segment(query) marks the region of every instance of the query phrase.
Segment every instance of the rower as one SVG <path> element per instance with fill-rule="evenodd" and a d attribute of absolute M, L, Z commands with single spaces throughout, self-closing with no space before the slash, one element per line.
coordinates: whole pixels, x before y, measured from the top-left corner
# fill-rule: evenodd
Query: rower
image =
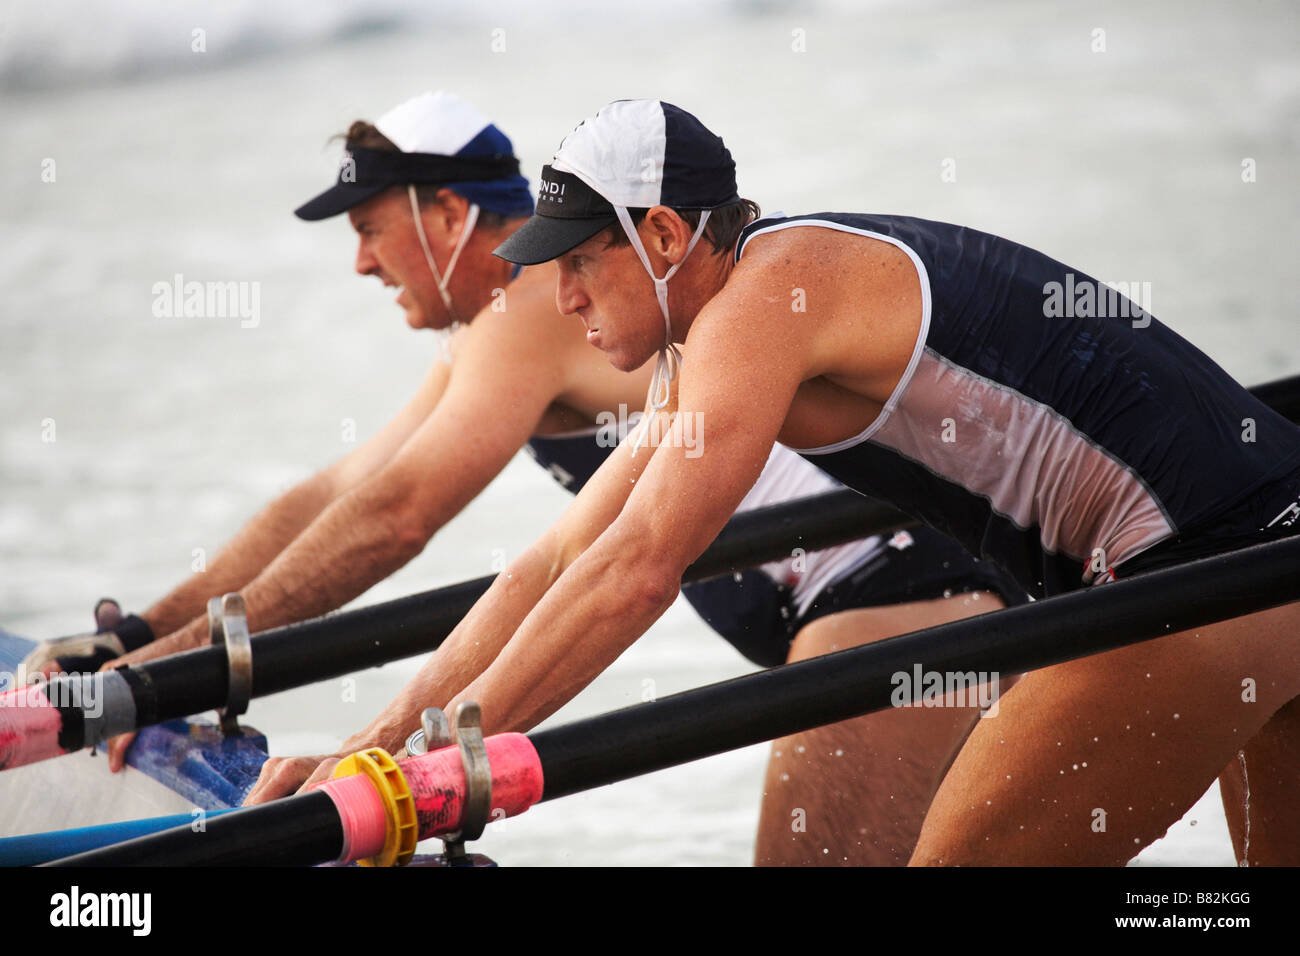
<path fill-rule="evenodd" d="M 508 137 L 471 104 L 447 92 L 415 96 L 371 122 L 355 121 L 347 131 L 336 183 L 295 211 L 308 222 L 346 214 L 358 236 L 355 270 L 400 290 L 395 298 L 410 328 L 450 332 L 446 347 L 407 406 L 370 441 L 273 502 L 198 573 L 139 616 L 158 641 L 117 646 L 101 635 L 102 657 L 63 665 L 133 664 L 208 643 L 207 599 L 238 590 L 243 598 L 249 629 L 261 631 L 326 613 L 354 598 L 417 555 L 440 527 L 485 487 L 524 444 L 575 492 L 615 449 L 597 441 L 602 418 L 621 407 L 639 407 L 650 385 L 650 367 L 643 359 L 618 372 L 588 343 L 580 322 L 556 313 L 554 265 L 522 269 L 493 256 L 492 251 L 525 221 L 533 206 Z M 880 637 L 1023 601 L 1023 592 L 991 563 L 975 561 L 938 533 L 918 530 L 905 540 L 869 538 L 685 590 L 706 620 L 753 662 L 767 666 L 822 653 L 840 640 L 827 621 L 834 611 L 861 615 L 855 634 Z M 835 861 L 899 862 L 909 854 L 946 757 L 977 717 L 975 708 L 956 708 L 924 720 L 907 722 L 876 747 L 849 746 L 850 760 L 795 767 L 774 757 L 771 805 L 758 856 L 774 861 L 820 862 L 828 841 L 836 846 Z M 743 510 L 828 490 L 837 483 L 787 450 L 768 444 L 769 467 L 739 507 Z M 745 205 L 717 218 L 697 240 L 715 261 L 727 260 L 754 208 Z M 818 809 L 819 793 L 853 793 L 861 804 L 844 842 Z M 918 766 L 917 784 L 897 793 L 873 764 L 902 758 Z M 809 809 L 809 829 L 790 842 L 789 810 L 793 804 Z M 790 743 L 783 752 L 834 753 L 813 735 Z M 110 766 L 121 769 L 129 736 L 110 745 Z M 394 751 L 419 721 L 391 725 Z M 287 772 L 314 770 L 320 758 L 297 758 Z M 856 738 L 865 725 L 834 731 Z M 274 760 L 264 776 L 282 772 Z M 890 819 L 887 837 L 877 820 Z"/>
<path fill-rule="evenodd" d="M 1045 316 L 1043 292 L 1066 275 L 1087 276 L 1032 250 L 970 229 L 904 217 L 830 214 L 756 222 L 746 229 L 731 264 L 690 260 L 691 211 L 702 217 L 733 200 L 733 166 L 722 143 L 686 112 L 652 100 L 614 103 L 568 137 L 543 176 L 565 184 L 566 205 L 548 204 L 498 252 L 514 262 L 561 261 L 560 305 L 600 324 L 608 341 L 651 334 L 651 298 L 642 273 L 678 269 L 673 324 L 663 280 L 653 282 L 666 327 L 659 354 L 684 340 L 694 362 L 684 371 L 678 414 L 705 414 L 717 436 L 703 462 L 689 464 L 663 449 L 601 542 L 648 538 L 657 555 L 583 555 L 550 598 L 558 607 L 605 559 L 654 596 L 752 478 L 762 439 L 775 436 L 851 486 L 897 504 L 1005 566 L 1030 590 L 1046 595 L 1291 533 L 1278 519 L 1300 498 L 1300 430 L 1251 396 L 1204 355 L 1155 320 Z M 1165 830 L 1256 735 L 1294 734 L 1300 663 L 1293 641 L 1300 609 L 1294 606 L 1032 674 L 1001 702 L 1007 725 L 977 727 L 944 783 L 913 860 L 917 862 L 1122 862 Z M 519 694 L 529 681 L 499 665 L 515 656 L 509 644 L 496 663 L 467 689 L 503 727 L 542 716 L 559 695 Z M 572 625 L 591 641 L 623 646 L 657 604 L 649 600 L 601 634 L 578 608 L 548 623 L 548 646 L 560 650 Z M 1121 801 L 1121 824 L 1098 836 L 1079 826 L 1094 807 Z M 1076 780 L 1059 767 L 1049 736 L 1069 755 L 1090 753 L 1092 772 Z M 1241 699 L 1239 676 L 1249 669 L 1270 677 L 1268 698 Z M 784 305 L 794 287 L 819 304 L 793 322 Z M 602 247 L 602 232 L 626 233 L 637 255 Z M 673 512 L 675 535 L 655 534 L 653 515 Z M 1094 575 L 1087 559 L 1098 551 L 1108 555 L 1107 575 Z M 640 160 L 660 174 L 638 180 L 623 174 Z M 581 666 L 553 676 L 556 685 L 582 680 Z M 1152 739 L 1198 743 L 1190 756 Z M 943 441 L 943 420 L 957 424 L 958 442 Z M 514 641 L 534 638 L 527 620 Z M 637 228 L 628 209 L 648 209 Z"/>
<path fill-rule="evenodd" d="M 773 439 L 798 450 L 854 488 L 881 493 L 1002 564 L 1027 588 L 1046 594 L 1089 585 L 1086 558 L 1100 546 L 1120 578 L 1175 560 L 1295 532 L 1271 520 L 1300 498 L 1300 430 L 1252 398 L 1207 358 L 1158 322 L 1136 329 L 1128 319 L 1045 317 L 1042 286 L 1074 270 L 1026 247 L 972 230 L 901 217 L 822 214 L 751 225 L 733 258 L 692 254 L 707 220 L 737 206 L 734 165 L 722 141 L 687 112 L 659 101 L 619 101 L 567 136 L 542 179 L 564 189 L 565 203 L 541 201 L 536 215 L 497 252 L 517 264 L 559 260 L 558 305 L 582 318 L 615 367 L 633 367 L 658 353 L 653 409 L 663 416 L 703 414 L 710 437 L 703 456 L 690 460 L 670 441 L 637 456 L 626 442 L 579 495 L 570 511 L 500 578 L 405 691 L 353 746 L 382 741 L 385 720 L 411 725 L 417 707 L 479 701 L 488 733 L 527 729 L 551 714 L 636 640 L 673 601 L 683 569 L 707 545 L 761 473 Z M 1174 823 L 1239 752 L 1265 770 L 1273 793 L 1251 795 L 1279 822 L 1267 847 L 1252 841 L 1252 861 L 1296 862 L 1294 776 L 1268 762 L 1297 740 L 1300 604 L 1288 606 L 1032 672 L 1001 698 L 996 719 L 980 721 L 958 753 L 925 820 L 911 863 L 1123 863 Z M 1255 421 L 1262 448 L 1241 442 L 1242 416 Z M 790 313 L 793 289 L 804 290 L 807 312 Z M 958 423 L 957 442 L 943 443 L 944 418 Z"/>

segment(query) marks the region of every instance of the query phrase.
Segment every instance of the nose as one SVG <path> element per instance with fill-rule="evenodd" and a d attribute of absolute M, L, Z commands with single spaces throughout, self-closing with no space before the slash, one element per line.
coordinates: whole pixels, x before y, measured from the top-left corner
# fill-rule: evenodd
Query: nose
<path fill-rule="evenodd" d="M 579 310 L 590 303 L 577 281 L 569 274 L 568 270 L 560 267 L 556 290 L 556 305 L 559 312 L 564 315 L 575 314 Z"/>
<path fill-rule="evenodd" d="M 370 250 L 365 238 L 361 238 L 358 243 L 357 254 L 354 267 L 356 272 L 361 275 L 368 275 L 375 274 L 379 268 L 377 260 Z"/>

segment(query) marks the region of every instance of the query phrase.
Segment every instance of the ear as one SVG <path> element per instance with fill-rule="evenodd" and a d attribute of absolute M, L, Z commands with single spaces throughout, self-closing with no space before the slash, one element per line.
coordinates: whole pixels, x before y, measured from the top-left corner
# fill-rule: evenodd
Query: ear
<path fill-rule="evenodd" d="M 680 262 L 684 256 L 694 230 L 681 216 L 667 206 L 659 205 L 649 209 L 640 227 L 641 236 L 648 253 L 659 256 L 672 264 Z"/>
<path fill-rule="evenodd" d="M 449 189 L 444 188 L 438 190 L 433 208 L 438 225 L 447 238 L 448 244 L 454 247 L 467 220 L 470 202 Z"/>

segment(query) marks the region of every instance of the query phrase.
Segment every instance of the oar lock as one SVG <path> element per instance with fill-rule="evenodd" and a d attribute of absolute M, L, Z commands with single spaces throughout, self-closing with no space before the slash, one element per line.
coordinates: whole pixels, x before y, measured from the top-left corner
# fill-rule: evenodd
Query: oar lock
<path fill-rule="evenodd" d="M 218 711 L 221 729 L 225 736 L 235 736 L 241 733 L 237 720 L 238 716 L 246 712 L 251 697 L 252 685 L 252 654 L 244 601 L 238 591 L 209 599 L 207 606 L 210 644 L 225 646 L 229 673 L 226 707 Z"/>
<path fill-rule="evenodd" d="M 454 716 L 454 736 L 444 711 L 435 707 L 426 708 L 421 715 L 421 729 L 416 731 L 407 739 L 405 747 L 408 754 L 414 756 L 456 745 L 459 749 L 467 785 L 464 820 L 459 831 L 443 837 L 446 863 L 454 865 L 469 862 L 464 847 L 466 842 L 480 837 L 490 817 L 492 790 L 492 775 L 481 727 L 481 713 L 478 703 L 462 702 L 457 706 Z"/>

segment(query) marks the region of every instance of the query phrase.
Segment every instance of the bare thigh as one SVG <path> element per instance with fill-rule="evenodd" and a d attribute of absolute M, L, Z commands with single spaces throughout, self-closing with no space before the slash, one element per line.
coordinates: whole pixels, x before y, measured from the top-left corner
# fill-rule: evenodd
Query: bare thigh
<path fill-rule="evenodd" d="M 930 801 L 947 767 L 978 716 L 978 707 L 896 708 L 775 740 L 768 766 L 755 855 L 757 865 L 903 865 L 910 856 Z M 791 648 L 790 661 L 805 659 L 1003 607 L 998 596 L 980 592 L 943 599 L 843 612 L 817 620 L 801 630 Z"/>
<path fill-rule="evenodd" d="M 1300 690 L 1300 654 L 1296 653 L 1300 603 L 1032 672 L 1001 698 L 998 717 L 978 722 L 940 788 L 924 824 L 913 864 L 1122 864 L 1161 835 L 1194 803 L 1224 767 Z"/>

